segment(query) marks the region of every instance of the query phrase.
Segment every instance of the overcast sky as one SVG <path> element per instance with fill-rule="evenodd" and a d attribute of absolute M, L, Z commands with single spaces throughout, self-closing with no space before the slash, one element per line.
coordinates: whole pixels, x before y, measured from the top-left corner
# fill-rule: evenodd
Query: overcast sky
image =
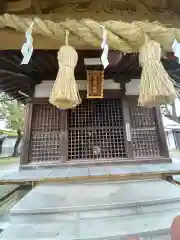
<path fill-rule="evenodd" d="M 6 125 L 5 121 L 1 120 L 0 121 L 0 130 L 6 130 Z"/>
<path fill-rule="evenodd" d="M 175 102 L 176 108 L 176 112 L 179 117 L 180 115 L 180 100 L 178 98 Z"/>

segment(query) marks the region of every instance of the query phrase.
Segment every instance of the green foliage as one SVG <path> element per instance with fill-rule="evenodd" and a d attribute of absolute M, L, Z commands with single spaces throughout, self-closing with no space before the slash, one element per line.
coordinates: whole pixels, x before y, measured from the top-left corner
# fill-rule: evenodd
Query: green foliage
<path fill-rule="evenodd" d="M 2 134 L 13 137 L 17 137 L 17 132 L 13 130 L 0 130 L 0 135 L 4 135 Z"/>
<path fill-rule="evenodd" d="M 7 128 L 17 131 L 18 130 L 22 131 L 23 130 L 24 120 L 24 105 L 23 105 L 17 101 L 11 98 L 6 94 L 5 93 L 1 93 L 0 96 L 0 120 L 5 120 L 7 124 Z"/>

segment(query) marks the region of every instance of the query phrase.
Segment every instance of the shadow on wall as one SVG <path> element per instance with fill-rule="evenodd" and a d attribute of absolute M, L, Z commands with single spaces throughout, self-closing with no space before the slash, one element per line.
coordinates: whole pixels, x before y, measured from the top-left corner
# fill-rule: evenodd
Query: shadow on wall
<path fill-rule="evenodd" d="M 0 158 L 9 157 L 11 157 L 13 155 L 15 143 L 16 143 L 17 137 L 13 136 L 1 135 L 0 138 Z M 21 151 L 22 141 L 21 141 L 18 147 L 18 153 L 19 155 Z"/>

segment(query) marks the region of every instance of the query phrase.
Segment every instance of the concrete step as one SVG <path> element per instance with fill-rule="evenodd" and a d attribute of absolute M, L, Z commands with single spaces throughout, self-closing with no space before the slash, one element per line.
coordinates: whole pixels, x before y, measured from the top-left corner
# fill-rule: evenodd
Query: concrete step
<path fill-rule="evenodd" d="M 68 184 L 42 184 L 36 187 L 31 191 L 19 202 L 11 209 L 12 218 L 16 215 L 20 215 L 45 214 L 43 213 L 54 214 L 61 213 L 62 215 L 66 214 L 74 216 L 74 212 L 81 212 L 81 215 L 92 216 L 104 215 L 106 212 L 105 210 L 111 211 L 111 215 L 114 214 L 116 215 L 118 210 L 119 215 L 127 215 L 135 213 L 143 213 L 157 211 L 167 210 L 167 209 L 171 210 L 180 208 L 180 188 L 177 186 L 163 180 L 153 180 L 147 181 L 112 182 L 104 183 Z"/>
<path fill-rule="evenodd" d="M 23 239 L 40 240 L 40 239 L 47 240 L 55 239 L 72 240 L 113 240 L 126 239 L 130 236 L 136 234 L 141 235 L 143 240 L 170 240 L 169 229 L 174 218 L 180 214 L 180 187 L 163 180 L 158 179 L 156 180 L 116 182 L 111 182 L 75 184 L 56 184 L 52 183 L 39 185 L 32 190 L 19 202 L 11 209 L 11 225 L 0 235 L 0 240 L 19 240 Z"/>
<path fill-rule="evenodd" d="M 55 221 L 51 221 L 44 223 L 37 223 L 11 224 L 8 228 L 4 230 L 0 237 L 1 240 L 22 240 L 26 239 L 37 240 L 49 240 L 53 239 L 60 240 L 60 239 L 67 240 L 108 240 L 120 240 L 127 239 L 131 236 L 136 235 L 142 236 L 142 240 L 170 240 L 170 233 L 169 229 L 174 218 L 176 216 L 180 213 L 180 209 L 179 211 L 165 211 L 161 213 L 143 214 L 121 217 L 112 217 L 106 218 L 92 219 L 80 220 L 78 214 L 76 216 L 76 220 L 72 221 L 65 221 L 59 222 Z"/>

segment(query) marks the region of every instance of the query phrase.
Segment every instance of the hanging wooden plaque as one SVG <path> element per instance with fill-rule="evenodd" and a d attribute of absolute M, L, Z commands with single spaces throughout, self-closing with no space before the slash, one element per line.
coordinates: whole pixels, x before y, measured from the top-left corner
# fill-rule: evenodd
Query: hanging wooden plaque
<path fill-rule="evenodd" d="M 103 98 L 103 94 L 104 80 L 104 71 L 102 70 L 87 70 L 87 98 Z"/>

